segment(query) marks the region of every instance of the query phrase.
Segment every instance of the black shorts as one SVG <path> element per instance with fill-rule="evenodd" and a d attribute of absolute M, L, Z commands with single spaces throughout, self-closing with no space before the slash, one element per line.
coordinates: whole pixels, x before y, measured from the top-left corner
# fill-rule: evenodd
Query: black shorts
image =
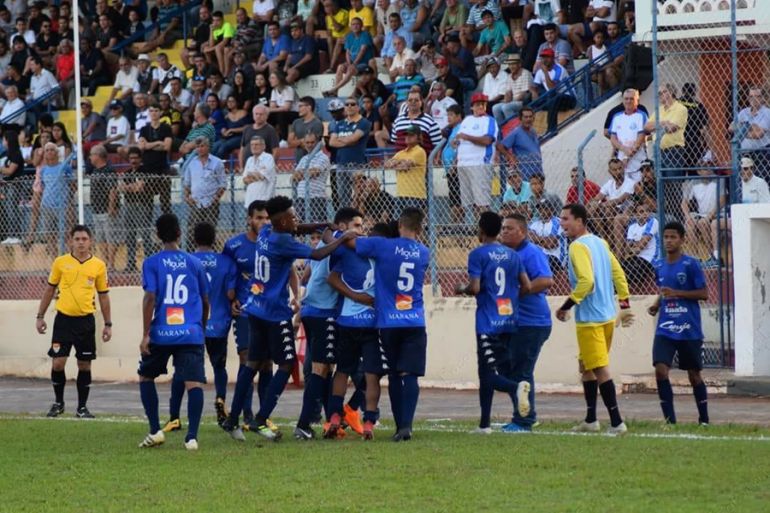
<path fill-rule="evenodd" d="M 452 170 L 447 173 L 447 181 L 449 196 L 449 201 L 451 206 L 460 206 L 461 204 L 460 188 L 459 179 L 456 168 L 452 168 Z"/>
<path fill-rule="evenodd" d="M 381 343 L 391 372 L 411 374 L 421 376 L 425 375 L 426 362 L 427 335 L 424 327 L 414 327 L 412 328 L 384 328 L 380 330 Z"/>
<path fill-rule="evenodd" d="M 480 378 L 491 373 L 499 373 L 504 375 L 508 374 L 510 367 L 510 348 L 509 344 L 511 336 L 510 332 L 503 334 L 477 334 L 477 354 L 478 374 Z"/>
<path fill-rule="evenodd" d="M 290 320 L 277 321 L 269 321 L 249 315 L 249 338 L 248 361 L 257 362 L 272 360 L 276 365 L 293 364 L 296 360 L 296 355 L 293 326 Z"/>
<path fill-rule="evenodd" d="M 206 383 L 204 364 L 204 344 L 174 345 L 162 345 L 150 343 L 150 355 L 142 355 L 139 363 L 138 374 L 143 377 L 153 379 L 160 375 L 168 373 L 167 366 L 169 358 L 173 357 L 174 372 L 176 377 L 184 381 Z"/>
<path fill-rule="evenodd" d="M 330 317 L 302 317 L 302 323 L 304 327 L 307 344 L 310 349 L 311 360 L 313 363 L 332 364 L 336 363 L 337 339 L 337 326 L 334 318 Z"/>
<path fill-rule="evenodd" d="M 308 77 L 309 75 L 318 74 L 319 70 L 318 69 L 318 63 L 312 60 L 303 64 L 298 67 L 299 75 L 300 79 Z"/>
<path fill-rule="evenodd" d="M 249 347 L 249 323 L 248 316 L 244 314 L 234 318 L 233 328 L 237 351 L 239 354 L 243 351 L 247 351 Z"/>
<path fill-rule="evenodd" d="M 209 357 L 209 360 L 213 368 L 223 368 L 226 366 L 227 352 L 227 336 L 223 337 L 206 337 L 205 342 L 206 351 Z"/>
<path fill-rule="evenodd" d="M 365 328 L 338 326 L 338 333 L 337 370 L 350 376 L 356 374 L 359 368 L 365 373 L 382 376 L 388 373 L 389 368 L 386 354 L 380 342 L 379 330 L 375 328 Z"/>
<path fill-rule="evenodd" d="M 53 358 L 69 356 L 74 345 L 76 360 L 89 361 L 96 359 L 95 322 L 95 317 L 91 314 L 83 316 L 69 316 L 58 311 L 54 320 L 51 345 L 47 355 Z"/>
<path fill-rule="evenodd" d="M 656 335 L 654 339 L 652 352 L 653 360 L 653 366 L 659 363 L 672 367 L 675 355 L 678 356 L 678 368 L 682 370 L 701 370 L 703 367 L 703 358 L 702 356 L 703 340 L 678 340 L 660 335 Z"/>

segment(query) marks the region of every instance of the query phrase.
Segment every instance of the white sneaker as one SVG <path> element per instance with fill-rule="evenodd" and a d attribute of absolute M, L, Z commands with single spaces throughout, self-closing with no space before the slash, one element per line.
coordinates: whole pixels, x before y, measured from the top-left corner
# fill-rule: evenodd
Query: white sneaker
<path fill-rule="evenodd" d="M 196 439 L 192 439 L 190 440 L 185 442 L 184 445 L 187 450 L 194 451 L 198 450 L 198 443 Z"/>
<path fill-rule="evenodd" d="M 622 422 L 617 426 L 613 427 L 611 426 L 607 429 L 606 434 L 613 436 L 619 436 L 623 435 L 627 433 L 628 429 L 624 422 Z"/>
<path fill-rule="evenodd" d="M 0 244 L 5 245 L 16 245 L 21 244 L 22 240 L 16 237 L 9 237 L 0 242 Z"/>
<path fill-rule="evenodd" d="M 598 420 L 593 422 L 587 422 L 583 421 L 579 424 L 573 427 L 570 431 L 578 433 L 580 432 L 591 433 L 596 433 L 600 431 L 600 424 Z"/>
<path fill-rule="evenodd" d="M 148 448 L 152 447 L 159 446 L 165 442 L 165 436 L 162 430 L 160 430 L 155 433 L 149 433 L 139 445 L 138 448 Z"/>
<path fill-rule="evenodd" d="M 469 434 L 482 435 L 490 435 L 494 432 L 493 431 L 491 427 L 486 427 L 484 428 L 480 427 L 476 427 L 476 428 L 468 432 Z"/>
<path fill-rule="evenodd" d="M 234 440 L 242 442 L 246 442 L 246 438 L 241 427 L 236 427 L 236 428 L 229 432 L 230 437 Z"/>
<path fill-rule="evenodd" d="M 526 417 L 530 414 L 531 406 L 529 400 L 529 394 L 531 389 L 529 382 L 525 381 L 520 381 L 517 386 L 516 394 L 518 403 L 518 409 L 520 417 Z"/>

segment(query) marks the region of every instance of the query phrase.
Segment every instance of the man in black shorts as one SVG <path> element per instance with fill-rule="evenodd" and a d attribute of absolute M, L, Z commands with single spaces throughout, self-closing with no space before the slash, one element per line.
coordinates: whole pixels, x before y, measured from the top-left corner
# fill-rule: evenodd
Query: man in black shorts
<path fill-rule="evenodd" d="M 311 37 L 304 34 L 303 28 L 301 23 L 297 21 L 293 21 L 290 26 L 291 39 L 288 58 L 286 60 L 284 66 L 284 71 L 287 83 L 292 84 L 312 74 L 317 74 L 319 65 L 318 54 L 316 47 L 315 40 Z"/>
<path fill-rule="evenodd" d="M 160 121 L 161 112 L 158 106 L 152 105 L 149 109 L 150 122 L 140 129 L 138 145 L 142 152 L 142 165 L 147 172 L 155 176 L 150 182 L 153 195 L 158 193 L 162 213 L 171 213 L 171 204 L 170 193 L 171 185 L 170 170 L 168 162 L 168 154 L 171 148 L 173 135 L 169 125 Z"/>

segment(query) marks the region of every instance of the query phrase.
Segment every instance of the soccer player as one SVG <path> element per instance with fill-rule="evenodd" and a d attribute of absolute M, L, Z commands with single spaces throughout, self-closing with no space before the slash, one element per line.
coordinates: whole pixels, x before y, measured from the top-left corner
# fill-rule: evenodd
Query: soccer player
<path fill-rule="evenodd" d="M 705 426 L 709 424 L 707 389 L 701 375 L 703 338 L 699 300 L 706 300 L 708 296 L 705 279 L 697 258 L 684 254 L 682 248 L 685 237 L 685 229 L 680 222 L 669 222 L 664 226 L 663 239 L 666 256 L 656 267 L 657 282 L 660 288 L 660 295 L 647 312 L 653 316 L 660 313 L 653 345 L 653 359 L 661 407 L 666 424 L 677 424 L 673 401 L 673 392 L 668 376 L 674 357 L 678 353 L 679 368 L 687 371 L 699 414 L 699 424 Z"/>
<path fill-rule="evenodd" d="M 225 402 L 228 376 L 226 368 L 227 350 L 227 337 L 232 322 L 231 303 L 235 298 L 235 286 L 237 273 L 234 262 L 226 255 L 214 252 L 213 247 L 216 235 L 216 228 L 209 223 L 203 222 L 196 225 L 193 230 L 193 236 L 197 251 L 193 255 L 201 261 L 209 283 L 209 299 L 210 309 L 205 332 L 205 346 L 213 369 L 216 395 L 214 404 L 218 423 L 222 423 L 226 417 Z M 170 404 L 170 420 L 163 428 L 164 433 L 181 429 L 180 410 L 185 388 L 184 382 L 175 375 L 172 381 Z"/>
<path fill-rule="evenodd" d="M 504 219 L 501 230 L 501 242 L 516 251 L 531 282 L 529 293 L 520 298 L 519 305 L 517 330 L 513 332 L 509 340 L 509 348 L 511 357 L 509 379 L 517 382 L 526 381 L 530 384 L 529 399 L 530 410 L 528 415 L 524 415 L 520 412 L 521 408 L 515 410 L 513 419 L 501 429 L 505 432 L 530 431 L 536 420 L 534 381 L 534 369 L 543 344 L 548 340 L 552 328 L 551 313 L 546 297 L 546 291 L 554 284 L 548 258 L 543 250 L 528 239 L 528 228 L 526 218 L 519 214 L 510 214 Z"/>
<path fill-rule="evenodd" d="M 491 409 L 495 390 L 507 392 L 512 399 L 514 412 L 519 411 L 521 416 L 529 415 L 529 399 L 530 383 L 524 380 L 518 383 L 507 378 L 504 373 L 509 367 L 509 338 L 516 329 L 518 313 L 519 296 L 528 293 L 530 282 L 516 251 L 496 242 L 503 222 L 497 213 L 487 211 L 480 214 L 478 226 L 478 239 L 481 244 L 468 255 L 468 271 L 470 283 L 456 285 L 456 293 L 475 296 L 477 304 L 475 321 L 478 371 L 480 383 L 479 393 L 481 416 L 478 428 L 472 433 L 491 434 Z"/>
<path fill-rule="evenodd" d="M 309 278 L 300 314 L 306 336 L 309 355 L 312 363 L 312 373 L 308 376 L 305 386 L 302 409 L 294 433 L 295 438 L 305 440 L 314 438 L 315 434 L 310 426 L 320 400 L 326 410 L 327 419 L 331 419 L 331 413 L 327 407 L 327 399 L 329 395 L 328 379 L 331 373 L 332 366 L 336 363 L 337 329 L 336 319 L 339 312 L 339 293 L 326 281 L 336 256 L 336 252 L 323 260 L 310 262 Z M 348 207 L 343 207 L 335 215 L 334 224 L 336 228 L 335 236 L 339 236 L 344 231 L 351 230 L 358 234 L 362 232 L 363 221 L 361 211 Z M 345 420 L 350 427 L 361 434 L 363 430 L 357 410 L 345 405 Z M 324 240 L 318 242 L 316 249 L 324 247 Z"/>
<path fill-rule="evenodd" d="M 209 314 L 208 281 L 203 265 L 197 258 L 180 250 L 181 231 L 177 217 L 172 214 L 163 214 L 156 221 L 157 236 L 163 244 L 162 251 L 144 260 L 142 272 L 144 295 L 142 308 L 143 314 L 143 336 L 140 346 L 141 358 L 138 371 L 140 378 L 140 393 L 143 406 L 149 422 L 150 431 L 138 447 L 145 448 L 162 444 L 165 440 L 164 432 L 160 429 L 157 388 L 154 381 L 159 375 L 167 373 L 167 362 L 172 355 L 176 378 L 184 382 L 188 397 L 188 430 L 185 439 L 185 449 L 198 450 L 197 434 L 204 404 L 202 385 L 205 381 L 204 361 L 205 325 Z"/>
<path fill-rule="evenodd" d="M 278 370 L 271 380 L 259 410 L 253 419 L 254 431 L 267 439 L 276 440 L 281 437 L 280 432 L 271 430 L 266 423 L 285 387 L 296 359 L 292 321 L 293 312 L 289 304 L 289 280 L 292 273 L 294 260 L 299 258 L 317 260 L 322 260 L 334 252 L 338 246 L 354 235 L 348 232 L 324 247 L 314 249 L 295 240 L 293 235 L 310 233 L 325 225 L 299 225 L 291 200 L 283 196 L 275 196 L 266 202 L 266 209 L 272 224 L 263 226 L 258 236 L 254 272 L 250 287 L 250 295 L 242 308 L 249 316 L 249 346 L 246 368 L 239 374 L 235 390 L 230 414 L 222 426 L 235 440 L 245 440 L 238 423 L 246 392 L 256 371 L 265 361 L 272 360 L 278 365 Z"/>
<path fill-rule="evenodd" d="M 377 312 L 377 326 L 380 330 L 381 341 L 389 367 L 389 394 L 396 427 L 392 440 L 397 442 L 410 440 L 412 436 L 412 426 L 419 395 L 418 377 L 425 374 L 427 340 L 422 289 L 425 271 L 429 262 L 429 250 L 417 240 L 421 233 L 425 214 L 417 208 L 409 207 L 402 211 L 398 223 L 399 238 L 370 237 L 353 240 L 357 254 L 363 257 L 373 259 L 375 263 L 375 308 Z"/>
<path fill-rule="evenodd" d="M 374 309 L 375 285 L 375 274 L 373 260 L 360 256 L 350 247 L 341 247 L 336 253 L 337 261 L 328 278 L 328 283 L 344 297 L 341 311 L 337 321 L 338 328 L 337 349 L 337 369 L 335 373 L 330 408 L 332 412 L 326 434 L 328 438 L 335 438 L 342 422 L 348 418 L 351 407 L 343 405 L 348 379 L 362 368 L 366 382 L 364 422 L 361 434 L 365 440 L 371 440 L 378 415 L 378 405 L 381 391 L 380 380 L 389 369 L 384 351 L 380 342 L 380 333 L 376 326 L 376 314 Z M 369 236 L 378 237 L 385 237 L 389 236 L 387 225 L 380 223 L 370 230 Z M 362 230 L 360 224 L 352 229 Z"/>
<path fill-rule="evenodd" d="M 75 347 L 78 371 L 77 382 L 78 406 L 76 413 L 77 418 L 93 418 L 87 407 L 91 378 L 91 364 L 96 357 L 95 322 L 94 313 L 96 309 L 93 295 L 97 294 L 105 325 L 102 331 L 102 342 L 111 340 L 112 328 L 107 272 L 105 263 L 91 254 L 91 230 L 85 225 L 75 225 L 70 232 L 72 253 L 57 257 L 53 263 L 46 288 L 40 302 L 36 319 L 36 328 L 39 334 L 46 334 L 47 328 L 44 316 L 57 290 L 59 291 L 56 307 L 57 312 L 54 322 L 51 345 L 48 354 L 52 359 L 51 379 L 55 395 L 55 401 L 47 413 L 47 417 L 56 417 L 64 413 L 64 390 L 66 382 L 65 366 L 73 346 Z"/>
<path fill-rule="evenodd" d="M 575 315 L 580 367 L 587 409 L 585 420 L 574 428 L 575 431 L 598 432 L 600 428 L 596 415 L 597 388 L 610 415 L 611 425 L 607 434 L 621 435 L 628 431 L 619 411 L 614 384 L 609 369 L 609 352 L 615 325 L 630 326 L 633 322 L 633 315 L 630 310 L 628 285 L 622 268 L 606 242 L 587 230 L 588 215 L 585 206 L 578 204 L 567 204 L 561 212 L 561 225 L 571 242 L 569 246 L 569 277 L 572 290 L 566 301 L 556 313 L 556 318 L 565 323 L 569 317 L 569 310 L 575 307 Z M 614 296 L 617 291 L 621 312 L 616 316 Z"/>
<path fill-rule="evenodd" d="M 235 263 L 237 271 L 236 288 L 236 297 L 232 305 L 234 320 L 234 336 L 240 363 L 238 374 L 245 371 L 249 342 L 249 327 L 248 316 L 241 308 L 246 302 L 249 296 L 249 287 L 254 274 L 255 264 L 256 242 L 260 230 L 269 220 L 264 201 L 256 200 L 249 204 L 247 211 L 247 228 L 244 233 L 234 236 L 225 243 L 222 253 L 232 259 Z M 257 385 L 258 395 L 261 402 L 272 375 L 272 361 L 267 361 L 259 371 L 259 376 Z M 247 389 L 243 404 L 244 426 L 248 426 L 253 418 L 252 404 L 253 388 L 253 382 Z"/>

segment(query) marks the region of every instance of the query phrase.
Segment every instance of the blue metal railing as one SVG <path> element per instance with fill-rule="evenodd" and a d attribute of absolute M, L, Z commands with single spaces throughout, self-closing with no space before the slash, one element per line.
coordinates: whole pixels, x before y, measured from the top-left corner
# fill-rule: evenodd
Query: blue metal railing
<path fill-rule="evenodd" d="M 4 118 L 0 119 L 0 124 L 8 124 L 12 120 L 22 114 L 24 114 L 46 101 L 61 93 L 61 88 L 58 85 L 42 95 L 42 96 L 31 101 L 25 102 L 24 106 L 10 114 Z M 46 106 L 49 113 L 51 110 L 51 105 L 49 101 Z"/>

